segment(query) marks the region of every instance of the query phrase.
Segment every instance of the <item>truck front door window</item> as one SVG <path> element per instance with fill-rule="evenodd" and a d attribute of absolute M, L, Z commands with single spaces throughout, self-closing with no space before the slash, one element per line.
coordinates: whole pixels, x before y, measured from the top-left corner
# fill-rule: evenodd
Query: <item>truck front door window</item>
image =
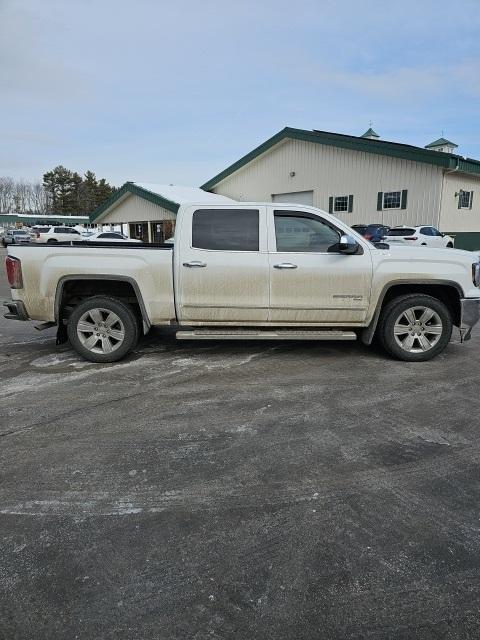
<path fill-rule="evenodd" d="M 339 233 L 331 227 L 324 223 L 321 219 L 294 215 L 287 215 L 275 212 L 275 230 L 277 251 L 286 252 L 319 252 L 324 253 L 334 250 L 339 241 L 340 237 Z"/>
<path fill-rule="evenodd" d="M 194 212 L 192 223 L 192 248 L 222 251 L 259 251 L 259 210 L 243 210 L 237 209 L 223 210 L 215 209 L 209 210 L 203 209 Z"/>

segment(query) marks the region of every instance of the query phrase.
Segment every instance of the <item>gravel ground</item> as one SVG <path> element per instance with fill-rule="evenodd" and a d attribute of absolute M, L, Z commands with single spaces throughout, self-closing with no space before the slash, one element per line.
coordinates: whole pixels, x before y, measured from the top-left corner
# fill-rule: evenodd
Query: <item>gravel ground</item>
<path fill-rule="evenodd" d="M 178 342 L 158 330 L 149 335 L 128 360 L 108 366 L 81 361 L 68 346 L 56 347 L 52 330 L 38 333 L 31 324 L 0 319 L 0 639 L 270 639 L 466 639 L 480 637 L 479 408 L 480 330 L 466 346 L 455 342 L 433 362 L 415 365 L 392 361 L 379 352 L 356 343 Z M 0 278 L 0 298 L 10 294 L 2 271 Z"/>

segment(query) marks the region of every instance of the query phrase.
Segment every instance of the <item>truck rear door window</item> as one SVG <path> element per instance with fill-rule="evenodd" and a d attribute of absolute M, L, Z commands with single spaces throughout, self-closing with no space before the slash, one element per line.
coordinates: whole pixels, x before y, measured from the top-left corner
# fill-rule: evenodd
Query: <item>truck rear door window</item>
<path fill-rule="evenodd" d="M 192 222 L 192 246 L 196 248 L 225 251 L 259 251 L 259 211 L 248 209 L 228 209 L 224 210 L 216 209 L 202 209 L 194 212 Z"/>

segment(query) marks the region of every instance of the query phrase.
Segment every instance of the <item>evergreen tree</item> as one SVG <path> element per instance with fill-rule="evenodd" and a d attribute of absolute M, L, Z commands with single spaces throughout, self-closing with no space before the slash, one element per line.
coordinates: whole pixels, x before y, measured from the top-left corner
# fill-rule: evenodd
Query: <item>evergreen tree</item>
<path fill-rule="evenodd" d="M 92 171 L 88 171 L 84 173 L 83 186 L 84 189 L 83 194 L 85 208 L 84 211 L 91 212 L 96 208 L 97 204 L 97 189 L 98 183 L 95 175 Z"/>
<path fill-rule="evenodd" d="M 47 197 L 49 211 L 55 213 L 69 215 L 89 214 L 100 204 L 115 192 L 116 188 L 112 186 L 103 178 L 98 181 L 93 171 L 87 171 L 82 178 L 77 172 L 73 172 L 60 165 L 43 175 L 43 184 Z"/>

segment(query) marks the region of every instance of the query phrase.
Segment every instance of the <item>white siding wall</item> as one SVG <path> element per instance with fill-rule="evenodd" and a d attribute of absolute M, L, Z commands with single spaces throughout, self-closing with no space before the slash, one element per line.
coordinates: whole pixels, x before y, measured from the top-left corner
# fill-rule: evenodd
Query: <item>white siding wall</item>
<path fill-rule="evenodd" d="M 176 214 L 144 199 L 131 193 L 128 197 L 123 200 L 110 212 L 100 219 L 100 224 L 114 224 L 136 222 L 144 222 L 160 220 L 176 220 Z"/>
<path fill-rule="evenodd" d="M 238 200 L 271 201 L 273 194 L 314 189 L 314 206 L 328 211 L 328 196 L 354 194 L 354 205 L 352 213 L 335 214 L 349 224 L 381 222 L 389 225 L 408 224 L 429 224 L 438 225 L 442 182 L 442 169 L 430 165 L 373 154 L 347 150 L 309 142 L 289 140 L 281 143 L 219 184 L 213 192 Z M 406 210 L 377 211 L 377 192 L 382 191 L 393 191 L 408 189 L 408 202 Z M 295 171 L 295 177 L 290 177 L 290 171 Z"/>
<path fill-rule="evenodd" d="M 441 209 L 440 227 L 442 231 L 463 232 L 480 232 L 480 177 L 457 173 L 447 173 L 444 178 Z M 455 193 L 461 190 L 474 192 L 472 204 L 472 209 L 458 209 L 458 196 L 455 198 Z"/>

